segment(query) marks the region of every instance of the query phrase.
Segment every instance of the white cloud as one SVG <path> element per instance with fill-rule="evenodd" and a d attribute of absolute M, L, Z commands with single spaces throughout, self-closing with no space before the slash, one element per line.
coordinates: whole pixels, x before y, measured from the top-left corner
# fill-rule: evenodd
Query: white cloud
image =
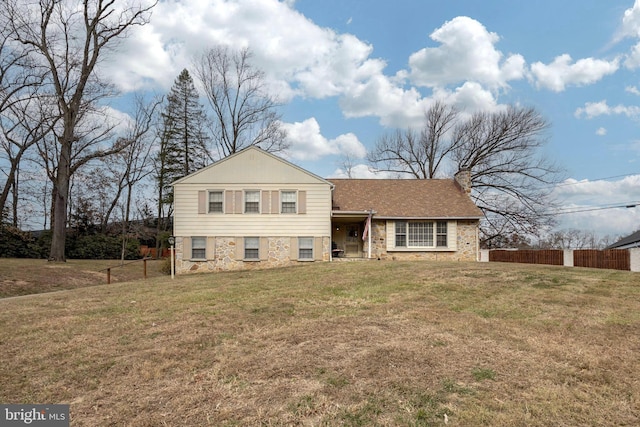
<path fill-rule="evenodd" d="M 587 102 L 584 107 L 580 107 L 574 112 L 574 116 L 578 118 L 584 117 L 588 119 L 603 115 L 624 115 L 630 118 L 634 118 L 640 116 L 640 107 L 636 106 L 630 106 L 618 105 L 613 107 L 608 105 L 606 100 L 598 102 Z"/>
<path fill-rule="evenodd" d="M 625 67 L 631 70 L 637 69 L 640 65 L 640 42 L 633 47 L 631 49 L 630 53 L 626 55 L 624 63 Z"/>
<path fill-rule="evenodd" d="M 636 0 L 633 6 L 625 11 L 622 19 L 622 23 L 617 35 L 614 37 L 613 44 L 625 38 L 640 38 L 640 1 Z M 637 43 L 632 47 L 630 52 L 625 57 L 624 65 L 629 69 L 634 70 L 640 67 L 640 43 Z"/>
<path fill-rule="evenodd" d="M 617 58 L 611 61 L 600 60 L 591 58 L 581 59 L 574 63 L 569 54 L 564 54 L 555 58 L 551 64 L 547 65 L 540 62 L 533 63 L 531 66 L 531 72 L 535 80 L 535 84 L 539 87 L 546 88 L 556 92 L 564 91 L 567 85 L 583 86 L 597 82 L 605 76 L 613 73 L 619 69 L 619 59 Z"/>
<path fill-rule="evenodd" d="M 135 30 L 135 34 L 125 40 L 122 51 L 111 63 L 109 70 L 114 82 L 123 90 L 130 90 L 154 82 L 165 90 L 169 88 L 178 73 L 184 68 L 189 68 L 194 60 L 204 49 L 219 44 L 235 47 L 249 46 L 254 54 L 253 63 L 265 73 L 268 85 L 279 97 L 282 102 L 289 102 L 293 97 L 314 98 L 338 97 L 347 117 L 377 116 L 385 126 L 404 126 L 421 116 L 427 102 L 414 88 L 403 89 L 397 81 L 384 75 L 385 61 L 370 57 L 374 47 L 350 34 L 340 34 L 331 29 L 318 26 L 303 15 L 290 7 L 290 3 L 273 0 L 192 0 L 186 1 L 168 0 L 157 4 L 150 24 Z"/>
<path fill-rule="evenodd" d="M 626 88 L 625 86 L 625 91 L 632 94 L 636 95 L 640 95 L 640 90 L 635 86 L 627 86 Z"/>
<path fill-rule="evenodd" d="M 626 37 L 640 37 L 640 0 L 636 0 L 633 6 L 625 11 L 622 20 L 622 25 L 616 37 L 616 41 Z"/>
<path fill-rule="evenodd" d="M 364 158 L 366 155 L 366 149 L 354 134 L 350 133 L 341 135 L 334 139 L 327 139 L 321 133 L 319 124 L 315 118 L 310 118 L 302 122 L 288 123 L 282 123 L 282 127 L 287 131 L 287 138 L 290 145 L 290 149 L 286 151 L 292 159 L 303 160 L 315 160 L 328 155 L 348 155 L 354 158 Z"/>
<path fill-rule="evenodd" d="M 452 91 L 442 88 L 435 88 L 433 94 L 433 98 L 442 100 L 448 104 L 455 106 L 461 111 L 468 114 L 478 111 L 495 111 L 501 108 L 498 104 L 493 94 L 489 91 L 485 89 L 479 84 L 475 82 L 467 82 Z"/>
<path fill-rule="evenodd" d="M 594 181 L 569 179 L 557 186 L 554 192 L 558 199 L 563 202 L 562 212 L 572 212 L 557 216 L 562 228 L 574 228 L 582 230 L 592 230 L 601 235 L 626 235 L 637 229 L 640 224 L 640 206 L 632 208 L 625 208 L 629 204 L 640 203 L 640 175 L 632 175 L 616 181 L 608 181 L 602 180 Z"/>
<path fill-rule="evenodd" d="M 166 89 L 181 70 L 190 67 L 193 61 L 204 49 L 217 45 L 226 45 L 234 48 L 250 47 L 254 55 L 254 64 L 264 72 L 272 88 L 277 88 L 281 99 L 286 101 L 297 95 L 318 98 L 340 95 L 356 82 L 365 81 L 371 76 L 380 74 L 385 65 L 384 61 L 369 58 L 374 47 L 349 34 L 339 34 L 331 29 L 320 27 L 292 8 L 294 1 L 282 2 L 275 0 L 192 0 L 186 1 L 169 0 L 159 2 L 148 25 L 138 28 L 124 41 L 122 50 L 112 62 L 111 73 L 117 76 L 113 81 L 125 90 L 141 85 L 146 80 L 158 82 Z"/>
<path fill-rule="evenodd" d="M 599 136 L 606 136 L 607 132 L 607 129 L 603 127 L 601 127 L 597 129 L 595 133 Z"/>
<path fill-rule="evenodd" d="M 411 70 L 410 77 L 414 84 L 431 87 L 460 83 L 469 80 L 476 81 L 494 89 L 508 86 L 508 81 L 524 78 L 525 66 L 524 58 L 520 55 L 509 55 L 503 62 L 503 54 L 494 47 L 500 38 L 497 34 L 490 32 L 479 22 L 469 17 L 459 16 L 441 26 L 430 35 L 431 40 L 441 43 L 439 47 L 422 49 L 410 56 L 409 61 Z"/>
<path fill-rule="evenodd" d="M 377 116 L 381 118 L 381 124 L 386 126 L 401 127 L 413 125 L 421 119 L 429 101 L 422 98 L 419 92 L 413 88 L 406 90 L 397 86 L 386 76 L 379 74 L 362 83 L 356 84 L 346 90 L 345 96 L 340 99 L 340 105 L 346 117 L 354 117 Z"/>
<path fill-rule="evenodd" d="M 345 117 L 378 117 L 382 126 L 393 127 L 415 126 L 434 99 L 444 99 L 464 111 L 493 110 L 499 108 L 496 90 L 508 88 L 508 82 L 523 78 L 527 69 L 522 55 L 505 55 L 495 48 L 500 37 L 488 31 L 479 21 L 466 17 L 456 17 L 433 32 L 430 37 L 441 45 L 416 51 L 409 59 L 410 71 L 401 70 L 394 76 L 384 75 L 386 61 L 372 57 L 373 46 L 350 34 L 319 26 L 293 8 L 294 1 L 262 0 L 166 0 L 158 2 L 149 25 L 134 29 L 110 64 L 108 73 L 119 87 L 126 91 L 153 86 L 167 91 L 182 68 L 190 68 L 194 58 L 206 48 L 220 44 L 236 48 L 247 46 L 254 52 L 253 63 L 265 73 L 269 87 L 285 104 L 296 97 L 317 99 L 336 97 Z M 431 87 L 432 93 L 426 96 L 411 84 Z"/>

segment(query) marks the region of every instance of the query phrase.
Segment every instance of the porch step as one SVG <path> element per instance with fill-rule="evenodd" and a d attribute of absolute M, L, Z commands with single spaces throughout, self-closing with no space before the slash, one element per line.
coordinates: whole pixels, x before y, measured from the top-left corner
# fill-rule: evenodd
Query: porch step
<path fill-rule="evenodd" d="M 371 258 L 371 259 L 360 257 L 336 257 L 332 258 L 332 261 L 343 262 L 351 262 L 366 261 L 370 261 L 378 259 L 376 258 Z"/>

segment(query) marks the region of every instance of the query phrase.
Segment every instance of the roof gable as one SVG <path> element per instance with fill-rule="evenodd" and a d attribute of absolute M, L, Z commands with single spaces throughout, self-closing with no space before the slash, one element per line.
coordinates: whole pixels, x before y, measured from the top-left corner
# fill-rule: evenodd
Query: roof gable
<path fill-rule="evenodd" d="M 335 186 L 333 193 L 333 211 L 352 212 L 374 210 L 377 217 L 402 218 L 479 218 L 483 216 L 482 211 L 474 204 L 470 198 L 453 179 L 431 179 L 427 180 L 415 179 L 329 179 Z"/>
<path fill-rule="evenodd" d="M 635 246 L 634 245 L 640 246 L 640 230 L 635 232 L 630 235 L 625 237 L 618 241 L 613 244 L 609 245 L 606 249 L 613 249 L 622 247 L 627 246 Z"/>
<path fill-rule="evenodd" d="M 317 183 L 331 185 L 328 181 L 294 164 L 254 146 L 250 146 L 176 181 L 172 185 L 191 184 L 254 184 L 263 183 L 280 184 L 293 183 L 312 184 Z"/>

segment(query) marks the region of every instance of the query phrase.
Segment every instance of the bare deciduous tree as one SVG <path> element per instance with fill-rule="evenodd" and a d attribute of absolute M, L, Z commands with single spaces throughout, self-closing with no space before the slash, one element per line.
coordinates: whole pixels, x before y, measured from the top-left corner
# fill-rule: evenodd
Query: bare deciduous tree
<path fill-rule="evenodd" d="M 47 144 L 56 144 L 55 148 L 48 147 L 41 151 L 47 154 L 45 162 L 53 166 L 50 176 L 54 185 L 52 232 L 50 260 L 65 261 L 65 241 L 70 178 L 76 169 L 94 158 L 104 157 L 117 152 L 124 147 L 117 142 L 108 148 L 95 142 L 100 141 L 104 143 L 104 138 L 86 137 L 90 135 L 107 134 L 97 129 L 80 129 L 97 100 L 108 94 L 109 88 L 97 75 L 98 62 L 127 32 L 130 27 L 147 23 L 150 11 L 155 3 L 143 4 L 133 0 L 122 2 L 111 0 L 5 0 L 4 6 L 10 19 L 11 29 L 19 42 L 33 50 L 35 60 L 47 68 L 48 73 L 46 83 L 58 109 L 61 124 L 55 133 L 55 140 L 48 138 Z"/>
<path fill-rule="evenodd" d="M 110 181 L 115 185 L 114 192 L 102 219 L 101 229 L 104 234 L 113 212 L 124 194 L 124 211 L 123 224 L 128 223 L 130 217 L 133 186 L 148 176 L 152 173 L 151 151 L 153 146 L 154 137 L 152 130 L 154 123 L 157 109 L 162 101 L 157 99 L 147 102 L 140 96 L 135 96 L 133 100 L 134 109 L 131 121 L 127 126 L 125 134 L 120 137 L 126 141 L 122 144 L 126 147 L 120 152 L 111 157 L 106 163 L 103 168 L 108 175 Z"/>
<path fill-rule="evenodd" d="M 481 226 L 482 244 L 490 245 L 491 240 L 519 234 L 536 235 L 542 227 L 552 225 L 553 217 L 543 213 L 555 206 L 550 198 L 553 184 L 561 181 L 560 168 L 545 158 L 540 151 L 545 142 L 544 134 L 550 125 L 534 108 L 507 107 L 503 112 L 478 112 L 466 120 L 453 108 L 437 101 L 425 114 L 422 131 L 398 131 L 394 134 L 383 136 L 367 159 L 380 170 L 395 172 L 421 179 L 429 179 L 444 173 L 443 168 L 447 161 L 458 167 L 471 169 L 472 191 L 471 197 L 486 216 Z"/>
<path fill-rule="evenodd" d="M 602 249 L 608 245 L 608 240 L 604 239 L 599 239 L 594 231 L 589 231 L 574 229 L 566 229 L 553 232 L 539 242 L 539 246 L 545 249 Z M 609 240 L 611 236 L 604 236 Z"/>
<path fill-rule="evenodd" d="M 403 131 L 397 130 L 380 138 L 374 149 L 368 156 L 369 161 L 377 170 L 391 172 L 401 175 L 408 174 L 420 179 L 430 179 L 435 178 L 437 173 L 441 172 L 442 164 L 456 147 L 459 142 L 451 139 L 453 127 L 457 124 L 458 114 L 457 110 L 441 101 L 436 101 L 430 108 L 425 111 L 423 127 L 418 131 L 413 129 Z"/>
<path fill-rule="evenodd" d="M 29 149 L 50 130 L 54 121 L 47 120 L 37 102 L 46 71 L 31 60 L 29 47 L 14 42 L 14 35 L 5 8 L 0 7 L 0 150 L 0 162 L 7 162 L 9 167 L 3 167 L 2 171 L 5 176 L 5 181 L 0 194 L 0 212 L 4 212 L 9 195 L 12 194 L 12 224 L 18 227 L 18 197 L 19 173 L 22 160 Z"/>
<path fill-rule="evenodd" d="M 130 125 L 126 136 L 131 142 L 127 148 L 117 155 L 117 161 L 123 165 L 119 188 L 126 192 L 123 208 L 122 229 L 122 241 L 121 260 L 124 261 L 128 238 L 133 192 L 133 187 L 153 172 L 151 153 L 154 139 L 151 130 L 155 120 L 156 110 L 162 101 L 157 99 L 146 104 L 141 98 L 136 98 L 136 108 L 131 126 Z"/>
<path fill-rule="evenodd" d="M 459 142 L 453 153 L 453 159 L 459 168 L 466 167 L 471 170 L 472 188 L 472 198 L 485 215 L 485 221 L 482 228 L 482 240 L 485 245 L 498 236 L 519 233 L 527 235 L 537 235 L 542 228 L 553 225 L 554 217 L 544 214 L 550 209 L 554 209 L 555 205 L 551 197 L 553 186 L 561 180 L 561 168 L 546 158 L 540 151 L 546 142 L 545 133 L 550 126 L 540 113 L 533 108 L 509 106 L 506 110 L 492 113 L 482 112 L 477 113 L 456 128 L 454 139 Z"/>
<path fill-rule="evenodd" d="M 207 50 L 195 61 L 195 74 L 203 88 L 213 113 L 213 142 L 218 152 L 218 157 L 225 157 L 253 144 L 272 153 L 287 149 L 285 130 L 280 126 L 280 116 L 277 111 L 278 101 L 266 91 L 264 73 L 251 64 L 251 52 L 246 48 L 236 52 L 224 47 L 219 46 Z"/>

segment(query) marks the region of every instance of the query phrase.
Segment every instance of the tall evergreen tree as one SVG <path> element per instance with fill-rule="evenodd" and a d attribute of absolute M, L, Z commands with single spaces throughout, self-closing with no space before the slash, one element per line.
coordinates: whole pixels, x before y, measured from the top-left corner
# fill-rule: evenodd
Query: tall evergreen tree
<path fill-rule="evenodd" d="M 156 160 L 156 179 L 158 194 L 158 232 L 165 231 L 168 225 L 162 219 L 171 216 L 172 211 L 173 195 L 171 185 L 174 181 L 191 173 L 207 165 L 212 159 L 207 147 L 209 139 L 206 132 L 206 115 L 202 106 L 199 101 L 199 96 L 188 70 L 184 69 L 176 79 L 167 97 L 167 101 L 162 116 L 162 121 L 159 136 L 160 145 Z"/>
<path fill-rule="evenodd" d="M 205 131 L 206 123 L 206 115 L 203 107 L 199 101 L 199 97 L 192 78 L 187 69 L 184 69 L 177 78 L 167 98 L 166 109 L 162 115 L 167 139 L 167 153 L 171 163 L 178 165 L 175 176 L 169 178 L 177 179 L 187 175 L 205 166 L 211 158 L 207 147 L 208 139 Z"/>

